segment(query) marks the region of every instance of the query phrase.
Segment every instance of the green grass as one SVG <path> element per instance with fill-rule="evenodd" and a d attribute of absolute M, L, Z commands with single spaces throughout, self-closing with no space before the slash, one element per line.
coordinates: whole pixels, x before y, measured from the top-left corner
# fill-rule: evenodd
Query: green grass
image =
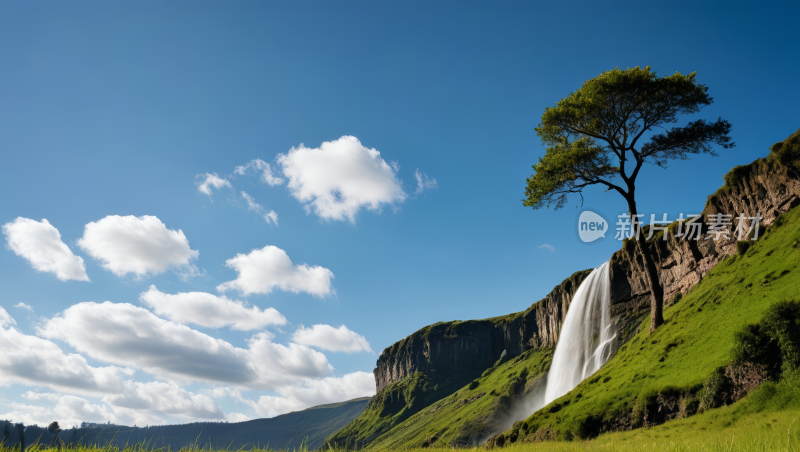
<path fill-rule="evenodd" d="M 776 302 L 797 297 L 800 292 L 800 248 L 793 246 L 800 238 L 800 209 L 793 209 L 768 229 L 768 233 L 753 244 L 744 255 L 728 257 L 719 264 L 687 295 L 665 310 L 665 324 L 652 334 L 645 328 L 641 328 L 636 336 L 620 349 L 619 353 L 595 375 L 582 383 L 572 391 L 506 432 L 506 439 L 532 440 L 536 433 L 562 440 L 583 439 L 595 436 L 615 423 L 622 421 L 637 423 L 633 415 L 660 393 L 681 393 L 696 394 L 708 376 L 718 367 L 729 364 L 735 333 L 747 324 L 758 322 L 769 306 Z"/>
<path fill-rule="evenodd" d="M 512 358 L 485 371 L 482 376 L 465 386 L 414 415 L 368 444 L 367 448 L 376 450 L 443 445 L 464 445 L 474 443 L 486 437 L 487 433 L 496 433 L 513 423 L 513 419 L 507 425 L 503 425 L 507 415 L 517 408 L 514 403 L 524 398 L 524 393 L 534 387 L 549 367 L 553 352 L 551 348 L 530 350 L 517 357 Z"/>

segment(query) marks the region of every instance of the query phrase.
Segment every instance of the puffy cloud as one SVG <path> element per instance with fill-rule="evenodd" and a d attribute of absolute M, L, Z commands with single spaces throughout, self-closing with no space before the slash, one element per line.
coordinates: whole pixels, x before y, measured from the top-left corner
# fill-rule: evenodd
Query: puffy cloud
<path fill-rule="evenodd" d="M 248 210 L 251 210 L 263 215 L 263 217 L 267 223 L 274 223 L 277 227 L 278 223 L 278 217 L 274 210 L 270 210 L 269 212 L 265 213 L 265 208 L 254 200 L 252 196 L 243 191 L 242 190 L 241 194 L 248 204 Z"/>
<path fill-rule="evenodd" d="M 102 262 L 103 267 L 121 277 L 131 272 L 140 278 L 150 273 L 155 274 L 163 272 L 171 267 L 182 269 L 191 268 L 190 261 L 198 256 L 199 252 L 190 248 L 188 240 L 182 231 L 169 230 L 156 216 L 122 216 L 112 215 L 95 222 L 91 222 L 86 225 L 83 237 L 78 241 L 78 245 L 89 254 Z"/>
<path fill-rule="evenodd" d="M 297 343 L 332 351 L 340 351 L 350 353 L 364 351 L 373 352 L 365 337 L 354 332 L 348 329 L 345 325 L 335 328 L 329 325 L 318 324 L 308 328 L 302 326 L 293 334 L 293 341 Z"/>
<path fill-rule="evenodd" d="M 60 395 L 48 400 L 56 403 L 55 407 L 45 407 L 14 402 L 9 403 L 13 410 L 0 415 L 2 418 L 31 425 L 47 425 L 55 419 L 64 428 L 79 425 L 82 421 L 103 423 L 108 422 L 121 425 L 148 425 L 165 424 L 164 420 L 153 413 L 133 410 L 117 407 L 109 407 L 103 404 L 96 404 L 80 397 L 69 395 Z"/>
<path fill-rule="evenodd" d="M 59 231 L 45 219 L 40 222 L 30 219 L 19 217 L 13 221 L 5 224 L 2 228 L 7 240 L 8 246 L 15 254 L 29 261 L 29 262 L 36 271 L 53 273 L 61 281 L 73 280 L 84 281 L 89 281 L 85 268 L 84 260 L 79 256 L 74 255 L 67 245 L 62 242 Z"/>
<path fill-rule="evenodd" d="M 218 285 L 217 290 L 224 292 L 231 289 L 241 291 L 245 296 L 253 293 L 268 294 L 276 288 L 296 293 L 305 292 L 318 297 L 324 297 L 335 293 L 330 280 L 335 277 L 329 269 L 320 266 L 294 265 L 284 250 L 273 246 L 266 246 L 262 249 L 256 249 L 247 254 L 238 254 L 233 258 L 226 261 L 225 265 L 237 271 L 238 275 L 237 279 Z"/>
<path fill-rule="evenodd" d="M 403 189 L 394 169 L 381 158 L 379 150 L 364 147 L 357 138 L 352 136 L 344 136 L 335 141 L 323 142 L 319 148 L 308 148 L 302 145 L 278 156 L 277 161 L 289 181 L 288 186 L 293 196 L 305 205 L 307 213 L 313 210 L 320 217 L 327 220 L 348 220 L 354 223 L 357 212 L 362 208 L 378 211 L 385 204 L 401 203 L 407 196 Z"/>
<path fill-rule="evenodd" d="M 12 325 L 16 325 L 16 321 L 12 318 L 4 308 L 0 307 L 0 327 L 10 326 Z"/>
<path fill-rule="evenodd" d="M 142 369 L 163 379 L 224 383 L 257 389 L 270 389 L 295 382 L 299 379 L 322 377 L 333 369 L 323 354 L 300 344 L 274 344 L 269 333 L 261 332 L 248 339 L 248 349 L 238 348 L 220 339 L 216 339 L 183 325 L 159 318 L 147 310 L 130 304 L 84 302 L 70 307 L 61 315 L 47 321 L 39 331 L 44 337 L 63 340 L 81 352 L 101 361 Z"/>
<path fill-rule="evenodd" d="M 283 179 L 274 175 L 271 165 L 260 159 L 254 159 L 244 165 L 235 167 L 234 174 L 242 175 L 246 174 L 251 169 L 257 171 L 261 171 L 261 180 L 271 186 L 280 185 L 284 183 L 284 179 Z"/>
<path fill-rule="evenodd" d="M 260 309 L 254 306 L 248 308 L 243 302 L 202 292 L 193 292 L 173 294 L 165 294 L 160 291 L 152 284 L 148 290 L 140 295 L 140 300 L 157 314 L 179 323 L 186 324 L 191 323 L 212 328 L 218 328 L 230 325 L 237 330 L 252 330 L 262 328 L 268 325 L 282 325 L 286 323 L 286 318 L 273 308 Z"/>
<path fill-rule="evenodd" d="M 255 369 L 248 365 L 246 351 L 182 325 L 159 318 L 145 309 L 126 303 L 117 304 L 109 302 L 100 303 L 84 302 L 69 307 L 62 314 L 47 321 L 40 332 L 44 337 L 62 340 L 92 357 L 110 363 L 136 367 L 164 378 L 177 377 L 234 383 L 244 383 L 256 378 Z"/>
<path fill-rule="evenodd" d="M 121 390 L 124 378 L 133 372 L 129 369 L 114 366 L 102 367 L 91 367 L 84 358 L 77 354 L 66 354 L 53 342 L 34 336 L 26 335 L 13 328 L 0 328 L 0 348 L 3 352 L 3 366 L 0 366 L 0 384 L 21 383 L 35 385 L 45 385 L 60 390 L 79 390 L 87 392 L 112 392 Z M 4 322 L 6 326 L 13 325 L 13 318 L 10 322 Z M 0 320 L 6 312 L 1 311 Z"/>
<path fill-rule="evenodd" d="M 329 377 L 321 379 L 308 381 L 305 385 L 288 387 L 278 390 L 279 396 L 261 396 L 257 401 L 239 399 L 249 405 L 261 416 L 270 417 L 322 404 L 339 402 L 359 397 L 375 395 L 375 384 L 374 377 L 371 373 L 363 372 L 355 372 L 339 377 Z"/>
<path fill-rule="evenodd" d="M 414 175 L 417 181 L 417 188 L 415 193 L 418 195 L 422 193 L 426 189 L 438 188 L 438 184 L 436 180 L 428 177 L 425 173 L 420 172 L 419 169 L 416 169 Z"/>
<path fill-rule="evenodd" d="M 127 381 L 123 392 L 118 394 L 110 394 L 103 397 L 103 401 L 113 406 L 139 410 L 153 411 L 188 419 L 223 419 L 224 415 L 218 405 L 207 395 L 192 393 L 171 382 L 141 382 Z"/>
<path fill-rule="evenodd" d="M 67 419 L 92 420 L 92 416 L 102 414 L 102 420 L 121 423 L 132 421 L 140 423 L 149 418 L 153 424 L 159 418 L 157 413 L 173 415 L 188 419 L 224 419 L 222 412 L 209 396 L 190 393 L 172 382 L 137 382 L 129 379 L 134 372 L 131 368 L 111 366 L 103 367 L 92 367 L 81 355 L 63 352 L 55 343 L 39 337 L 26 335 L 11 326 L 13 319 L 3 324 L 9 328 L 0 328 L 0 348 L 3 352 L 3 364 L 0 368 L 0 385 L 21 384 L 36 386 L 46 386 L 60 392 L 69 392 L 101 398 L 110 408 L 90 404 L 81 398 L 51 393 L 36 393 L 29 391 L 23 395 L 26 399 L 58 402 L 54 412 L 50 411 L 48 423 L 55 418 L 60 422 Z M 0 307 L 0 320 L 7 313 Z M 35 407 L 28 414 L 46 409 Z M 24 421 L 18 414 L 9 417 Z"/>
<path fill-rule="evenodd" d="M 212 189 L 226 188 L 233 189 L 233 188 L 229 181 L 220 177 L 215 173 L 207 173 L 204 175 L 197 175 L 196 177 L 201 179 L 200 181 L 196 182 L 199 192 L 207 195 L 210 197 L 212 193 Z"/>
<path fill-rule="evenodd" d="M 13 306 L 17 308 L 18 309 L 24 309 L 30 311 L 30 312 L 34 312 L 33 307 L 22 302 L 20 302 L 16 305 Z"/>

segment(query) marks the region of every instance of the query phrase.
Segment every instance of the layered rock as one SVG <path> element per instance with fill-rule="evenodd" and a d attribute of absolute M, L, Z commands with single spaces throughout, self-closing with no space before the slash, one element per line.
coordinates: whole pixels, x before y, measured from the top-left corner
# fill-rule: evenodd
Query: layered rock
<path fill-rule="evenodd" d="M 659 272 L 659 278 L 664 290 L 664 299 L 668 300 L 679 293 L 685 294 L 704 277 L 721 260 L 737 252 L 736 217 L 742 215 L 749 217 L 761 216 L 759 230 L 763 232 L 764 227 L 769 225 L 779 216 L 800 203 L 800 173 L 795 167 L 766 159 L 759 159 L 748 165 L 736 167 L 725 176 L 725 185 L 709 197 L 702 212 L 703 222 L 700 240 L 686 240 L 676 237 L 678 223 L 673 223 L 667 233 L 655 235 L 648 243 Z M 617 315 L 650 306 L 649 290 L 643 265 L 632 240 L 626 240 L 621 250 L 612 255 L 610 266 L 612 315 Z M 709 239 L 708 229 L 709 215 L 726 214 L 731 216 L 727 237 L 721 235 L 718 240 Z M 800 137 L 800 131 L 793 136 Z"/>

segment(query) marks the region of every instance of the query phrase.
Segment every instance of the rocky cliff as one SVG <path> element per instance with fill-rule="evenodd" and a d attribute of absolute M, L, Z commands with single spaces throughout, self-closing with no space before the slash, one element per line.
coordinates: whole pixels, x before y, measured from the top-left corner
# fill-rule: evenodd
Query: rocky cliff
<path fill-rule="evenodd" d="M 505 316 L 479 320 L 443 322 L 425 327 L 387 348 L 380 355 L 374 373 L 378 392 L 392 383 L 419 372 L 448 374 L 454 372 L 489 368 L 500 358 L 504 351 L 509 357 L 518 355 L 531 348 L 555 346 L 564 318 L 575 291 L 592 270 L 583 270 L 575 273 L 556 286 L 547 296 L 524 311 Z"/>
<path fill-rule="evenodd" d="M 779 216 L 800 203 L 800 174 L 793 159 L 794 154 L 800 153 L 800 129 L 784 141 L 773 145 L 770 156 L 733 169 L 724 177 L 725 183 L 718 191 L 709 197 L 703 211 L 684 212 L 688 215 L 702 213 L 703 223 L 701 240 L 687 240 L 675 237 L 678 227 L 678 222 L 671 224 L 668 233 L 656 233 L 648 243 L 655 258 L 666 302 L 680 293 L 684 295 L 704 277 L 706 273 L 724 258 L 737 252 L 737 237 L 732 233 L 736 225 L 736 217 L 742 214 L 749 218 L 761 214 L 760 229 L 770 224 Z M 611 256 L 610 274 L 612 289 L 612 316 L 649 307 L 649 291 L 641 259 L 635 251 L 635 242 L 627 240 L 623 244 L 623 248 Z M 708 240 L 708 216 L 720 213 L 732 215 L 728 236 L 719 240 Z"/>

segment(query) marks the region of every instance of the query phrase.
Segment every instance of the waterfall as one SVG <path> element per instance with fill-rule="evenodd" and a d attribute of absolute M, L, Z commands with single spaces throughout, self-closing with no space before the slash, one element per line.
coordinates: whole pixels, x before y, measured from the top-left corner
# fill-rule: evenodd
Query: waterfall
<path fill-rule="evenodd" d="M 548 377 L 544 403 L 547 404 L 569 392 L 582 381 L 597 371 L 608 359 L 612 352 L 612 345 L 616 335 L 616 329 L 610 318 L 610 291 L 609 262 L 606 262 L 591 273 L 580 285 L 571 302 L 557 344 Z"/>

